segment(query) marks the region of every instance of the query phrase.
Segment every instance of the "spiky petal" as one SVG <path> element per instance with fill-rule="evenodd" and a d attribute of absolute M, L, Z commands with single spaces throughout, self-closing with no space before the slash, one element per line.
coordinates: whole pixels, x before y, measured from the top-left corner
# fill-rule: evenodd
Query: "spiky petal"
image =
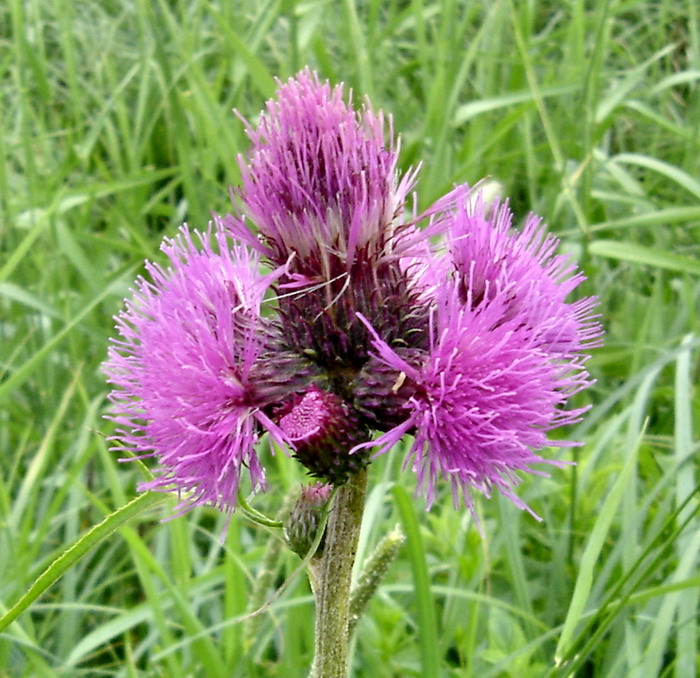
<path fill-rule="evenodd" d="M 122 441 L 122 449 L 141 456 L 156 456 L 160 467 L 156 479 L 142 484 L 141 489 L 165 490 L 174 488 L 184 495 L 180 509 L 206 502 L 229 510 L 235 506 L 242 468 L 247 467 L 254 487 L 264 484 L 264 473 L 253 448 L 261 430 L 268 429 L 281 441 L 286 438 L 262 412 L 251 370 L 263 350 L 266 335 L 260 315 L 260 302 L 272 279 L 258 273 L 258 259 L 242 247 L 234 245 L 221 229 L 204 234 L 192 233 L 184 226 L 176 240 L 165 240 L 162 248 L 171 262 L 167 270 L 154 263 L 145 264 L 150 280 L 140 277 L 124 309 L 115 319 L 120 338 L 112 340 L 104 370 L 115 387 L 110 396 L 113 406 L 111 418 L 119 424 L 115 437 Z"/>
<path fill-rule="evenodd" d="M 239 158 L 243 183 L 239 196 L 243 209 L 262 234 L 268 256 L 280 266 L 294 253 L 292 267 L 308 277 L 319 276 L 327 280 L 341 271 L 351 268 L 360 250 L 367 258 L 379 257 L 384 246 L 387 232 L 401 207 L 412 182 L 412 176 L 408 174 L 399 185 L 396 176 L 397 153 L 392 142 L 385 146 L 383 116 L 373 112 L 368 103 L 355 112 L 349 95 L 346 101 L 342 84 L 332 88 L 307 69 L 279 87 L 276 99 L 269 102 L 256 127 L 246 126 L 253 146 L 246 158 Z"/>
<path fill-rule="evenodd" d="M 507 202 L 496 201 L 487 209 L 479 193 L 475 200 L 462 203 L 447 219 L 450 264 L 455 270 L 460 281 L 459 294 L 463 302 L 475 306 L 498 296 L 503 301 L 504 320 L 515 318 L 537 336 L 540 346 L 553 354 L 572 355 L 600 344 L 601 328 L 591 312 L 598 302 L 596 298 L 584 298 L 570 304 L 565 300 L 585 278 L 568 255 L 556 254 L 559 242 L 557 238 L 547 233 L 541 219 L 532 213 L 527 218 L 521 232 L 512 231 L 512 215 Z"/>
<path fill-rule="evenodd" d="M 472 509 L 474 488 L 489 495 L 494 487 L 522 508 L 527 508 L 513 492 L 520 471 L 538 472 L 531 465 L 542 462 L 558 464 L 536 453 L 548 445 L 571 446 L 572 442 L 549 443 L 546 431 L 577 421 L 586 408 L 565 410 L 568 398 L 591 383 L 585 368 L 585 350 L 599 341 L 601 330 L 592 313 L 596 300 L 586 299 L 568 305 L 563 298 L 584 278 L 566 258 L 554 255 L 555 240 L 545 236 L 536 217 L 529 218 L 521 234 L 510 230 L 511 217 L 507 207 L 496 205 L 489 215 L 480 200 L 471 206 L 465 205 L 448 217 L 448 258 L 435 261 L 435 271 L 444 276 L 442 284 L 433 287 L 433 303 L 429 323 L 429 350 L 408 354 L 394 348 L 373 332 L 374 360 L 384 365 L 387 384 L 394 382 L 392 393 L 407 393 L 402 407 L 404 419 L 373 442 L 358 447 L 377 446 L 379 454 L 388 450 L 408 432 L 415 436 L 406 461 L 417 473 L 418 486 L 432 503 L 440 475 L 451 483 L 456 504 L 461 494 Z"/>

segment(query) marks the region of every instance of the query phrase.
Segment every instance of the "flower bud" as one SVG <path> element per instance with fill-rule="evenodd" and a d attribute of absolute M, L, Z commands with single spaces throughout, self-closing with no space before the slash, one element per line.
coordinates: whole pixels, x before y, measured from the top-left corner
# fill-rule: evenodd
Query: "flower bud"
<path fill-rule="evenodd" d="M 328 500 L 331 489 L 330 485 L 319 482 L 308 486 L 302 486 L 299 496 L 291 512 L 285 527 L 285 537 L 290 548 L 302 558 L 306 556 L 314 541 L 320 520 L 321 509 Z M 323 549 L 323 538 L 317 550 L 316 555 L 320 555 Z"/>
<path fill-rule="evenodd" d="M 369 439 L 368 432 L 362 424 L 356 411 L 335 394 L 324 390 L 312 384 L 305 393 L 296 396 L 277 414 L 279 427 L 295 447 L 294 456 L 310 471 L 311 475 L 321 478 L 335 485 L 343 484 L 349 477 L 363 468 L 368 462 L 368 453 L 362 450 L 350 455 L 349 451 L 356 445 Z"/>

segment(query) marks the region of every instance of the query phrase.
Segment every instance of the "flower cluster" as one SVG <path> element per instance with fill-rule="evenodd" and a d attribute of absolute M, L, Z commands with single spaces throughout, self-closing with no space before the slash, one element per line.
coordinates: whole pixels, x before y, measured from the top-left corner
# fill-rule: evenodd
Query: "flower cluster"
<path fill-rule="evenodd" d="M 458 187 L 420 215 L 404 207 L 417 178 L 414 171 L 399 178 L 392 129 L 367 103 L 354 111 L 351 98 L 307 70 L 280 86 L 255 127 L 246 126 L 252 150 L 240 160 L 243 184 L 232 193 L 234 214 L 218 217 L 206 233 L 193 235 L 187 227 L 163 245 L 171 266 L 146 265 L 149 279 L 141 278 L 116 323 L 120 337 L 112 342 L 105 370 L 112 385 L 113 418 L 123 447 L 135 455 L 156 457 L 161 468 L 145 489 L 176 489 L 184 494 L 182 510 L 199 503 L 235 508 L 242 470 L 247 468 L 254 486 L 264 486 L 264 471 L 255 444 L 265 433 L 295 456 L 313 475 L 337 485 L 410 433 L 413 437 L 405 464 L 417 473 L 418 486 L 432 502 L 440 478 L 450 482 L 455 499 L 473 507 L 472 489 L 489 494 L 494 487 L 522 506 L 513 491 L 520 471 L 532 471 L 532 463 L 547 461 L 537 453 L 549 445 L 547 431 L 578 420 L 583 409 L 565 409 L 569 397 L 591 383 L 585 368 L 586 352 L 600 341 L 601 329 L 594 314 L 596 298 L 565 301 L 584 278 L 568 257 L 556 254 L 557 242 L 532 215 L 517 232 L 507 202 L 487 204 L 466 186 Z"/>

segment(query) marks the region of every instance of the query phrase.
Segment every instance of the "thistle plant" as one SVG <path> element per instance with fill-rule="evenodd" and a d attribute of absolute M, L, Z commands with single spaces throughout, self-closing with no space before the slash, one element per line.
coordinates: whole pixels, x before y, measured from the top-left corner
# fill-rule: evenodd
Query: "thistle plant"
<path fill-rule="evenodd" d="M 318 678 L 346 677 L 350 614 L 350 578 L 362 516 L 369 462 L 412 435 L 403 467 L 416 473 L 416 490 L 431 504 L 446 484 L 456 506 L 474 511 L 474 490 L 489 496 L 494 488 L 521 507 L 530 510 L 515 494 L 520 472 L 542 473 L 540 464 L 563 465 L 543 451 L 577 443 L 546 438 L 549 430 L 578 421 L 586 408 L 566 408 L 570 397 L 592 383 L 585 367 L 588 351 L 600 342 L 601 330 L 595 315 L 596 298 L 566 299 L 584 278 L 570 258 L 556 253 L 557 243 L 536 216 L 528 215 L 521 230 L 514 230 L 508 202 L 485 203 L 477 190 L 460 185 L 421 214 L 406 205 L 416 186 L 417 170 L 399 176 L 392 124 L 366 102 L 354 110 L 351 95 L 306 70 L 280 86 L 255 125 L 245 123 L 252 148 L 239 159 L 243 183 L 232 191 L 233 209 L 199 233 L 186 227 L 162 245 L 170 266 L 149 263 L 119 316 L 105 371 L 114 388 L 110 396 L 119 444 L 133 456 L 157 458 L 156 477 L 140 488 L 178 492 L 180 513 L 202 503 L 233 512 L 244 472 L 255 490 L 265 489 L 265 458 L 260 458 L 258 441 L 265 435 L 300 462 L 311 476 L 334 489 L 322 551 L 316 555 L 314 591 L 317 600 L 316 651 L 312 675 Z M 313 539 L 296 518 L 290 529 L 307 551 Z M 315 499 L 329 492 L 305 492 Z"/>

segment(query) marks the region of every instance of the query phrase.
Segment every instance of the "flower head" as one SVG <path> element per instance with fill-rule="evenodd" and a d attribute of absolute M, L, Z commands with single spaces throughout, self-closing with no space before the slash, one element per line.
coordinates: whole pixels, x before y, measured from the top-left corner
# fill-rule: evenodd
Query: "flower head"
<path fill-rule="evenodd" d="M 185 226 L 177 238 L 165 241 L 162 248 L 170 260 L 169 270 L 148 262 L 146 268 L 151 280 L 139 278 L 137 288 L 116 320 L 121 339 L 113 339 L 104 369 L 115 389 L 110 396 L 123 450 L 159 457 L 160 473 L 153 481 L 141 485 L 142 489 L 166 489 L 172 486 L 189 494 L 185 504 L 209 503 L 229 509 L 235 505 L 241 470 L 247 466 L 254 485 L 263 485 L 264 473 L 254 449 L 261 428 L 271 431 L 280 441 L 285 438 L 261 410 L 253 368 L 266 347 L 265 323 L 260 315 L 260 302 L 272 278 L 258 273 L 258 257 L 235 243 L 221 230 L 193 236 Z"/>
<path fill-rule="evenodd" d="M 256 126 L 247 125 L 253 148 L 240 161 L 244 183 L 234 198 L 235 214 L 216 218 L 216 229 L 194 239 L 187 230 L 164 246 L 171 268 L 147 265 L 152 282 L 141 279 L 116 324 L 121 337 L 113 342 L 105 369 L 116 389 L 111 395 L 120 438 L 127 449 L 159 458 L 160 475 L 145 487 L 191 492 L 187 502 L 234 507 L 242 469 L 248 468 L 254 485 L 263 485 L 264 474 L 254 446 L 266 431 L 315 476 L 337 486 L 368 463 L 371 448 L 381 455 L 407 434 L 414 436 L 405 463 L 417 473 L 417 485 L 431 503 L 443 478 L 451 485 L 454 497 L 473 509 L 473 490 L 490 494 L 494 488 L 524 507 L 513 491 L 520 472 L 538 472 L 532 464 L 560 464 L 544 456 L 548 430 L 579 420 L 584 408 L 567 409 L 568 398 L 591 383 L 585 368 L 588 350 L 599 343 L 601 329 L 593 313 L 597 299 L 566 300 L 584 278 L 572 261 L 556 253 L 557 243 L 535 215 L 527 218 L 521 231 L 514 230 L 507 202 L 487 206 L 465 186 L 455 188 L 421 215 L 403 214 L 406 194 L 416 180 L 414 171 L 399 179 L 396 169 L 398 145 L 384 140 L 384 119 L 367 105 L 354 112 L 351 98 L 306 70 L 280 87 Z M 246 219 L 256 225 L 258 237 L 248 230 Z"/>
<path fill-rule="evenodd" d="M 415 436 L 405 463 L 417 473 L 418 485 L 432 503 L 440 476 L 451 483 L 456 505 L 461 494 L 469 508 L 473 506 L 472 490 L 477 489 L 488 495 L 494 487 L 523 507 L 512 491 L 519 471 L 531 471 L 535 462 L 559 463 L 544 458 L 534 452 L 548 445 L 546 431 L 577 420 L 584 409 L 562 410 L 568 397 L 588 384 L 581 359 L 558 364 L 537 345 L 537 336 L 522 326 L 517 318 L 504 321 L 505 302 L 501 298 L 473 308 L 459 303 L 458 282 L 449 281 L 440 289 L 431 322 L 431 348 L 409 362 L 378 337 L 374 340 L 378 359 L 394 371 L 399 398 L 404 391 L 403 420 L 373 442 L 379 453 L 386 452 L 408 432 Z M 558 442 L 559 447 L 572 443 Z"/>
<path fill-rule="evenodd" d="M 521 232 L 512 229 L 512 214 L 507 203 L 494 202 L 488 210 L 478 194 L 476 200 L 459 205 L 447 219 L 449 246 L 449 261 L 459 281 L 459 296 L 463 302 L 475 307 L 499 296 L 503 304 L 503 320 L 515 319 L 539 337 L 540 346 L 553 354 L 572 355 L 596 345 L 595 341 L 600 335 L 600 327 L 589 312 L 598 302 L 593 298 L 585 298 L 571 304 L 565 300 L 585 278 L 568 256 L 556 254 L 558 240 L 547 233 L 541 219 L 531 214 L 527 218 Z"/>
<path fill-rule="evenodd" d="M 496 202 L 488 211 L 478 195 L 476 200 L 458 205 L 444 220 L 449 247 L 447 256 L 435 264 L 444 281 L 434 287 L 434 301 L 430 311 L 429 349 L 409 356 L 394 348 L 373 331 L 374 360 L 389 373 L 389 382 L 396 376 L 394 399 L 403 397 L 403 420 L 373 442 L 380 454 L 388 450 L 409 431 L 415 436 L 405 464 L 413 466 L 430 503 L 440 475 L 451 483 L 456 504 L 460 494 L 471 508 L 473 488 L 489 495 L 493 486 L 523 508 L 527 508 L 513 493 L 518 471 L 531 471 L 534 462 L 559 463 L 542 457 L 534 452 L 548 446 L 547 431 L 577 421 L 587 408 L 564 410 L 569 397 L 591 383 L 584 367 L 587 350 L 599 343 L 601 328 L 592 312 L 598 300 L 587 297 L 569 305 L 564 297 L 584 279 L 567 257 L 554 254 L 557 240 L 545 234 L 538 218 L 530 215 L 522 232 L 511 230 L 512 216 L 507 206 Z M 562 447 L 577 444 L 560 441 L 552 444 Z"/>
<path fill-rule="evenodd" d="M 263 237 L 266 254 L 278 264 L 284 264 L 293 253 L 292 268 L 309 277 L 320 276 L 327 280 L 358 263 L 379 256 L 386 244 L 388 232 L 399 212 L 411 183 L 410 175 L 398 184 L 396 173 L 397 152 L 392 143 L 385 145 L 383 115 L 374 113 L 368 102 L 358 111 L 353 110 L 351 96 L 345 97 L 342 85 L 333 88 L 306 69 L 279 87 L 276 99 L 269 102 L 256 127 L 246 126 L 253 147 L 247 156 L 239 158 L 243 181 L 240 196 L 243 210 L 252 220 Z"/>
<path fill-rule="evenodd" d="M 304 464 L 311 474 L 324 478 L 335 483 L 341 483 L 365 466 L 368 460 L 364 454 L 351 455 L 339 455 L 337 450 L 348 450 L 368 439 L 368 431 L 355 410 L 336 394 L 321 389 L 313 383 L 304 393 L 295 397 L 276 413 L 280 428 L 290 441 L 295 443 L 295 457 Z"/>

